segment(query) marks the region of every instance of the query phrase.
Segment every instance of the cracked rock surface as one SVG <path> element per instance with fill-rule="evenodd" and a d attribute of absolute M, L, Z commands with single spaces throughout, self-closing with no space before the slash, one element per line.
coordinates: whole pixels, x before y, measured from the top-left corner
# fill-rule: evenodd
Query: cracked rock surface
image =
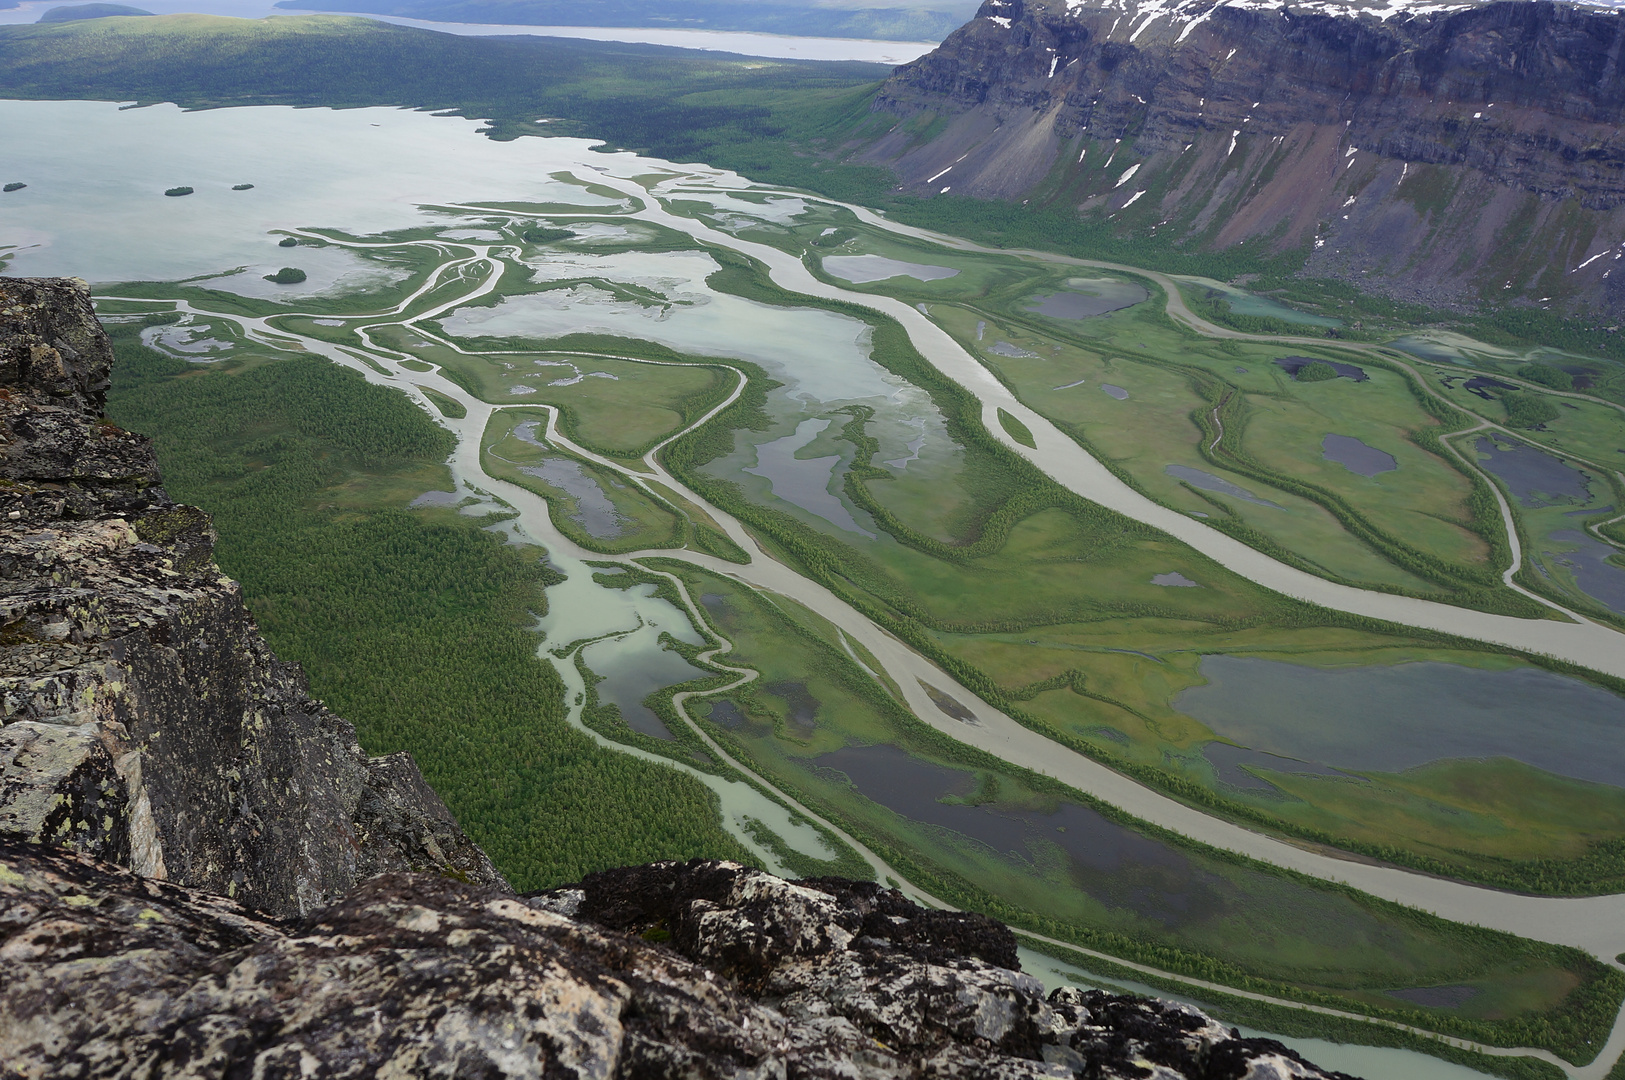
<path fill-rule="evenodd" d="M 306 914 L 382 871 L 444 868 L 479 883 L 502 881 L 404 754 L 371 760 L 359 749 L 352 726 L 312 699 L 299 666 L 278 661 L 261 638 L 236 584 L 213 563 L 214 528 L 202 510 L 173 503 L 164 491 L 150 441 L 102 418 L 113 355 L 81 281 L 0 278 L 0 837 L 60 845 L 163 879 L 224 894 L 276 915 Z"/>
<path fill-rule="evenodd" d="M 389 1077 L 842 1078 L 935 1078 L 1152 1080 L 1338 1080 L 1269 1040 L 1240 1039 L 1193 1008 L 1066 988 L 1046 996 L 1037 980 L 984 958 L 1014 954 L 1010 930 L 980 916 L 926 911 L 874 884 L 827 879 L 793 883 L 729 862 L 664 863 L 592 875 L 578 887 L 525 898 L 435 875 L 390 873 L 373 878 L 330 907 L 301 920 L 276 920 L 229 901 L 42 846 L 0 842 L 0 1077 Z"/>

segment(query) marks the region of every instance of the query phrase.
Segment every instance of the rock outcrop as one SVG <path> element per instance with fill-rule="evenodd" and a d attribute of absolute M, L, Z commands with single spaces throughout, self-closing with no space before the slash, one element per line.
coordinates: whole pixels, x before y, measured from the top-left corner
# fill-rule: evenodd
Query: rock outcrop
<path fill-rule="evenodd" d="M 1135 231 L 1206 248 L 1251 244 L 1306 255 L 1306 271 L 1433 303 L 1468 305 L 1521 299 L 1566 310 L 1625 311 L 1625 280 L 1610 276 L 1625 248 L 1625 75 L 1617 60 L 1625 43 L 1625 17 L 1612 8 L 1537 0 L 1433 4 L 1320 0 L 1282 5 L 1239 0 L 986 0 L 977 17 L 925 57 L 899 69 L 874 101 L 876 110 L 907 119 L 864 148 L 862 156 L 894 166 L 909 189 L 1073 207 Z"/>
<path fill-rule="evenodd" d="M 1089 1078 L 1093 1080 L 1337 1080 L 1270 1040 L 1241 1039 L 1188 1006 L 1065 989 L 1046 995 L 1037 980 L 996 962 L 1014 960 L 1010 930 L 978 916 L 924 911 L 878 885 L 831 880 L 790 883 L 735 864 L 694 861 L 595 874 L 580 886 L 526 899 L 433 875 L 388 874 L 370 880 L 335 905 L 299 923 L 275 922 L 233 903 L 40 847 L 0 844 L 0 1077 L 231 1076 L 744 1078 Z"/>
<path fill-rule="evenodd" d="M 102 418 L 113 354 L 81 282 L 0 278 L 0 837 L 61 846 L 131 868 L 141 875 L 227 895 L 272 915 L 302 915 L 325 905 L 370 876 L 390 870 L 440 869 L 492 886 L 502 880 L 404 755 L 370 759 L 359 750 L 353 727 L 311 698 L 301 670 L 271 654 L 242 601 L 239 586 L 214 566 L 212 522 L 201 510 L 172 503 L 162 487 L 151 443 Z"/>

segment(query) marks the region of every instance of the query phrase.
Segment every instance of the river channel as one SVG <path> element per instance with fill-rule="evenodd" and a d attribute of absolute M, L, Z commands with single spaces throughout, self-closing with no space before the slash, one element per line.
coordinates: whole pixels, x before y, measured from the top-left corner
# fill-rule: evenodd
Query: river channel
<path fill-rule="evenodd" d="M 10 274 L 74 274 L 98 282 L 213 276 L 228 290 L 237 269 L 276 262 L 274 229 L 335 228 L 356 236 L 430 225 L 472 227 L 495 201 L 560 203 L 579 208 L 576 217 L 643 221 L 760 259 L 780 285 L 804 294 L 859 303 L 898 319 L 926 359 L 981 399 L 987 412 L 1004 408 L 1031 429 L 1038 448 L 1013 447 L 1070 490 L 1159 527 L 1253 580 L 1327 606 L 1551 654 L 1613 674 L 1625 674 L 1625 637 L 1599 626 L 1509 619 L 1333 584 L 1281 564 L 1135 493 L 1046 421 L 1020 403 L 931 319 L 907 304 L 818 281 L 796 258 L 670 210 L 661 200 L 693 199 L 697 190 L 746 207 L 762 205 L 732 198 L 750 185 L 729 172 L 596 151 L 583 139 L 530 139 L 495 144 L 474 134 L 474 122 L 392 110 L 237 109 L 187 115 L 166 105 L 123 112 L 103 102 L 0 102 L 0 126 L 13 134 L 7 167 L 29 181 L 28 197 L 0 202 L 0 257 L 11 254 Z M 1212 844 L 1459 919 L 1584 948 L 1608 959 L 1625 947 L 1625 897 L 1561 900 L 1519 896 L 1337 859 L 1281 843 L 1169 800 L 1013 722 L 826 590 L 765 555 L 738 521 L 709 506 L 706 511 L 753 560 L 743 568 L 684 551 L 681 557 L 802 603 L 866 648 L 922 720 L 952 737 L 1068 783 L 1155 823 Z M 559 670 L 577 726 L 586 689 L 574 658 L 582 648 L 604 694 L 632 704 L 643 690 L 629 670 L 656 654 L 662 632 L 683 639 L 692 615 L 642 587 L 615 589 L 595 581 L 589 560 L 602 561 L 557 533 L 541 497 L 485 474 L 479 459 L 480 437 L 495 409 L 442 375 L 400 367 L 401 355 L 374 348 L 375 368 L 323 340 L 294 334 L 270 318 L 213 315 L 253 338 L 290 340 L 429 404 L 420 386 L 461 403 L 467 416 L 444 421 L 461 440 L 452 462 L 458 501 L 517 513 L 502 529 L 542 548 L 566 580 L 550 589 L 540 654 Z M 899 455 L 931 446 L 931 418 L 909 389 L 880 377 L 860 394 L 848 389 L 816 394 L 817 369 L 785 370 L 804 379 L 799 400 L 793 382 L 771 411 L 779 427 L 751 445 L 764 487 L 800 468 L 834 468 L 810 441 L 822 432 L 813 414 L 834 400 L 858 399 L 891 406 Z M 820 831 L 757 787 L 678 763 L 717 791 L 727 826 L 772 867 L 783 865 L 756 837 L 756 821 L 804 856 L 828 857 Z M 443 248 L 444 264 L 419 293 L 457 273 L 467 289 L 406 323 L 447 317 L 495 289 L 498 247 L 475 232 Z M 1448 1075 L 1432 1057 L 1385 1051 L 1365 1064 L 1340 1061 L 1338 1067 L 1375 1076 L 1434 1080 Z M 796 488 L 833 529 L 863 523 L 840 515 L 810 487 Z M 1625 1043 L 1618 1027 L 1594 1067 L 1568 1070 L 1577 1077 L 1601 1077 Z M 510 309 L 530 333 L 552 326 L 546 306 L 516 304 Z M 649 457 L 646 474 L 700 506 L 706 505 Z M 822 326 L 860 368 L 861 336 Z M 955 701 L 969 719 L 944 713 L 926 687 Z M 770 342 L 740 340 L 733 355 L 766 354 Z M 604 461 L 549 430 L 546 438 L 588 460 Z M 794 467 L 760 450 L 807 433 L 809 442 L 778 444 Z M 704 285 L 686 268 L 668 276 L 697 291 Z M 165 199 L 164 187 L 195 185 L 196 196 Z M 605 327 L 649 315 L 624 308 Z M 684 315 L 652 319 L 674 334 Z M 746 337 L 778 332 L 746 321 Z M 122 161 L 115 176 L 100 164 L 112 156 Z M 654 757 L 593 734 L 620 751 Z M 324 288 L 343 288 L 343 272 Z"/>

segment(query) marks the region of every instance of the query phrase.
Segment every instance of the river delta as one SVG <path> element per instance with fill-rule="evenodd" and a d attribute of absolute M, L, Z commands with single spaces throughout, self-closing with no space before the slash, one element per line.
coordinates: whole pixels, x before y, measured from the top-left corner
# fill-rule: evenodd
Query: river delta
<path fill-rule="evenodd" d="M 1591 526 L 1625 503 L 1617 473 L 1559 458 L 1486 417 L 1465 437 L 1430 448 L 1406 434 L 1430 424 L 1412 398 L 1405 351 L 1318 351 L 1311 340 L 1257 340 L 1204 323 L 1183 306 L 1181 288 L 1214 288 L 1240 312 L 1282 317 L 1271 299 L 1131 268 L 981 248 L 804 193 L 768 191 L 721 170 L 606 152 L 581 139 L 484 140 L 468 120 L 389 110 L 131 109 L 87 102 L 0 102 L 30 201 L 0 205 L 0 254 L 14 274 L 71 274 L 91 280 L 111 317 L 170 316 L 142 331 L 147 346 L 203 366 L 241 352 L 318 354 L 411 396 L 457 436 L 450 490 L 419 495 L 542 551 L 556 575 L 536 643 L 565 686 L 571 723 L 600 743 L 696 776 L 714 792 L 723 826 L 772 870 L 855 864 L 929 902 L 988 906 L 1046 947 L 1201 994 L 1222 992 L 1192 971 L 1148 962 L 1158 947 L 1220 960 L 1268 991 L 1223 991 L 1246 1001 L 1300 993 L 1335 1011 L 1442 1033 L 1482 1055 L 1522 1054 L 1598 1079 L 1625 1050 L 1621 1025 L 1591 1029 L 1594 1049 L 1520 1042 L 1495 1024 L 1562 1008 L 1565 994 L 1625 949 L 1625 901 L 1614 887 L 1564 897 L 1496 887 L 1489 868 L 1525 856 L 1508 837 L 1532 814 L 1553 848 L 1580 860 L 1590 843 L 1625 836 L 1621 630 L 1618 546 Z M 1420 1080 L 1461 1069 L 1414 1052 L 1353 1050 L 1339 1068 Z M 50 137 L 66 125 L 130 164 L 111 178 Z M 1358 851 L 1412 837 L 1411 863 L 1344 858 L 1308 830 Z M 1509 936 L 1491 949 L 1393 903 Z M 1596 968 L 1571 967 L 1516 940 L 1585 950 Z M 1512 767 L 1534 795 L 1478 791 Z M 1301 385 L 1291 376 L 1318 360 L 1345 377 Z M 855 238 L 821 255 L 810 241 L 839 226 Z M 1473 517 L 1473 491 L 1493 492 L 1501 517 Z M 283 264 L 307 271 L 299 286 L 263 280 Z M 524 238 L 538 225 L 568 233 L 539 243 Z M 1515 522 L 1538 524 L 1524 551 Z"/>

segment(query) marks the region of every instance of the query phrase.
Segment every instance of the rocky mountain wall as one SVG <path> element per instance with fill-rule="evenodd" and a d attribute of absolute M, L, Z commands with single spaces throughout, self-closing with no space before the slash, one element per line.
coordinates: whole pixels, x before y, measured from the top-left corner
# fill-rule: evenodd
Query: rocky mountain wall
<path fill-rule="evenodd" d="M 131 868 L 141 875 L 227 895 L 273 915 L 299 915 L 318 909 L 372 875 L 391 870 L 440 869 L 489 885 L 503 880 L 403 754 L 371 759 L 360 750 L 352 726 L 312 699 L 300 668 L 276 659 L 258 633 L 237 586 L 213 564 L 213 526 L 202 510 L 172 503 L 162 487 L 151 443 L 102 418 L 113 354 L 81 282 L 0 278 L 0 837 L 61 846 Z"/>
<path fill-rule="evenodd" d="M 1209 249 L 1262 242 L 1275 252 L 1302 253 L 1309 274 L 1349 279 L 1406 298 L 1466 306 L 1520 300 L 1566 310 L 1625 311 L 1625 284 L 1610 275 L 1625 246 L 1625 71 L 1625 17 L 1611 9 L 1537 0 L 1423 6 L 1394 0 L 1380 10 L 1332 0 L 1279 6 L 1207 0 L 987 0 L 976 17 L 931 54 L 899 69 L 875 100 L 875 110 L 909 120 L 861 148 L 861 157 L 894 166 L 909 189 L 1066 206 Z"/>

